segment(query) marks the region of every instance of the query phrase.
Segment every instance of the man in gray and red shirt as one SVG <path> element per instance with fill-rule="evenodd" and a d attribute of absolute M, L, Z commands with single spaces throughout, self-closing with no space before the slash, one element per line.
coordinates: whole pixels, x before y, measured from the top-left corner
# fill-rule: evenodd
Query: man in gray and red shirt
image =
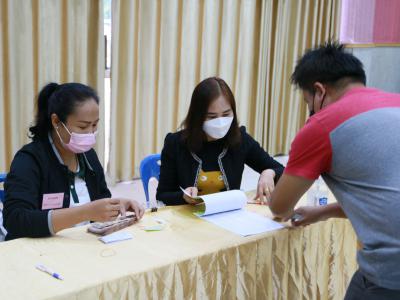
<path fill-rule="evenodd" d="M 296 214 L 300 218 L 293 222 L 295 226 L 310 224 L 331 217 L 348 217 L 364 247 L 357 254 L 359 269 L 354 275 L 346 294 L 346 299 L 400 299 L 400 159 L 396 159 L 400 151 L 400 94 L 393 94 L 365 87 L 365 74 L 360 61 L 351 54 L 346 52 L 341 44 L 329 43 L 308 52 L 300 59 L 292 76 L 292 82 L 301 88 L 312 115 L 293 141 L 289 155 L 289 162 L 272 196 L 270 208 L 275 215 L 288 219 Z M 321 174 L 339 203 L 322 207 L 303 207 L 294 211 L 294 207 L 300 198 Z"/>

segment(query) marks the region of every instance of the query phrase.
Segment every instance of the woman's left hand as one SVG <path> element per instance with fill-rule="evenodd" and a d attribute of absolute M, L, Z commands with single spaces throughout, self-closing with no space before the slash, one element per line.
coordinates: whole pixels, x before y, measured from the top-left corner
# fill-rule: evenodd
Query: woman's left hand
<path fill-rule="evenodd" d="M 271 169 L 267 169 L 262 172 L 260 176 L 257 188 L 257 193 L 254 199 L 256 202 L 257 200 L 262 204 L 268 204 L 271 198 L 272 193 L 275 187 L 274 179 L 275 177 L 275 171 Z"/>
<path fill-rule="evenodd" d="M 136 200 L 128 199 L 120 199 L 121 207 L 121 214 L 124 218 L 126 214 L 126 211 L 129 211 L 134 212 L 138 220 L 142 218 L 144 214 L 145 210 L 143 206 L 144 205 L 139 204 Z"/>

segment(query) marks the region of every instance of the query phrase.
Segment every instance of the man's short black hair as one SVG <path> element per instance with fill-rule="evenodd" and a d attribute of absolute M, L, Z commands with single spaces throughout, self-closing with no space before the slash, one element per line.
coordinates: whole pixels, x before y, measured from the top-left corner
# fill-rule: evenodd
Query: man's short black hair
<path fill-rule="evenodd" d="M 312 93 L 314 90 L 313 86 L 315 82 L 318 82 L 334 86 L 340 82 L 341 80 L 347 78 L 346 82 L 358 82 L 366 85 L 366 76 L 361 61 L 351 54 L 345 51 L 344 45 L 331 41 L 314 49 L 310 49 L 306 53 L 298 62 L 294 72 L 291 77 L 291 82 L 299 87 Z"/>

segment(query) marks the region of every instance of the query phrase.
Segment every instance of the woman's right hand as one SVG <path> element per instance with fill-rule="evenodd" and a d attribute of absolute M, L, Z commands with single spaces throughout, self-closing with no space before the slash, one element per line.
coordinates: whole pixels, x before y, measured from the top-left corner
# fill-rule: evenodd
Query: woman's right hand
<path fill-rule="evenodd" d="M 85 205 L 84 209 L 86 210 L 87 220 L 99 222 L 103 222 L 112 221 L 117 218 L 121 211 L 121 206 L 120 199 L 104 198 L 106 199 L 100 199 L 89 203 Z"/>
<path fill-rule="evenodd" d="M 197 197 L 198 193 L 198 189 L 195 187 L 189 187 L 185 189 L 185 193 L 183 195 L 184 200 L 189 204 L 193 204 L 192 205 L 197 203 L 196 201 L 191 198 Z M 190 197 L 186 194 L 188 194 L 192 197 Z"/>

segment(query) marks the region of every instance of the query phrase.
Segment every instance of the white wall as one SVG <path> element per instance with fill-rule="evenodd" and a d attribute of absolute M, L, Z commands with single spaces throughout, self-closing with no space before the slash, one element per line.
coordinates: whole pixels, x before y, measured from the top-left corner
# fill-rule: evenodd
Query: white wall
<path fill-rule="evenodd" d="M 378 88 L 388 92 L 400 93 L 400 47 L 375 47 L 373 48 L 353 48 L 352 50 L 354 55 L 363 62 L 367 78 L 367 86 Z"/>

